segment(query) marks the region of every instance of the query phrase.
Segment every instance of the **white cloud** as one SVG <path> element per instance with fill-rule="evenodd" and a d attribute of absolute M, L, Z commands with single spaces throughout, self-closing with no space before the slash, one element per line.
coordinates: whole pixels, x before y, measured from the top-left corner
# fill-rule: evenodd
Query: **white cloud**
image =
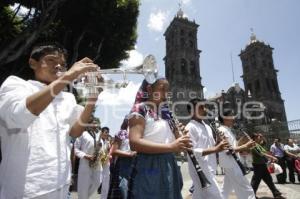
<path fill-rule="evenodd" d="M 185 5 L 189 4 L 191 1 L 192 0 L 182 0 L 182 4 Z"/>
<path fill-rule="evenodd" d="M 126 60 L 121 61 L 122 66 L 125 67 L 131 67 L 140 66 L 138 65 L 142 64 L 143 60 L 143 54 L 137 51 L 137 50 L 136 46 L 135 49 L 128 52 L 129 54 L 129 58 Z"/>
<path fill-rule="evenodd" d="M 105 90 L 100 94 L 99 99 L 99 104 L 104 105 L 112 105 L 110 106 L 119 105 L 132 105 L 135 99 L 136 94 L 138 89 L 140 85 L 140 83 L 130 82 L 129 83 L 126 88 L 122 88 L 117 90 L 108 90 L 110 89 Z"/>
<path fill-rule="evenodd" d="M 150 16 L 147 26 L 149 29 L 154 31 L 161 32 L 163 30 L 165 22 L 166 22 L 168 14 L 167 12 L 164 12 L 160 10 L 157 11 L 152 13 L 151 12 Z"/>
<path fill-rule="evenodd" d="M 156 42 L 160 41 L 161 37 L 162 36 L 159 36 L 154 39 Z"/>

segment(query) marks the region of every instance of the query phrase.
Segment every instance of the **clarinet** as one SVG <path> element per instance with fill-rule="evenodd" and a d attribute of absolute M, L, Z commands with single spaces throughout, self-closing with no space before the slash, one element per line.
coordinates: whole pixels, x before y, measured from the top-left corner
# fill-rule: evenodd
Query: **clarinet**
<path fill-rule="evenodd" d="M 232 156 L 237 163 L 241 170 L 243 175 L 246 175 L 247 174 L 247 170 L 246 169 L 239 158 L 236 153 L 232 147 L 231 145 L 230 148 L 229 148 L 227 153 Z M 212 122 L 211 121 L 210 126 L 215 133 L 217 137 L 220 137 L 218 138 L 222 139 L 222 137 L 224 137 L 222 134 L 217 128 L 216 122 Z"/>
<path fill-rule="evenodd" d="M 243 133 L 245 137 L 249 140 L 253 140 L 252 139 L 249 134 L 244 131 L 243 128 L 238 125 L 238 130 Z M 268 158 L 266 158 L 262 153 L 261 155 L 261 151 L 260 153 L 256 147 L 255 145 L 253 148 L 256 152 L 258 154 L 262 157 L 263 157 L 265 162 L 267 163 L 268 162 Z"/>
<path fill-rule="evenodd" d="M 201 188 L 208 188 L 211 184 L 205 175 L 197 160 L 193 151 L 188 150 L 187 153 L 196 171 L 201 184 Z M 173 132 L 175 136 L 175 130 L 178 130 L 179 134 L 182 135 L 183 135 L 182 131 L 178 128 L 179 124 L 179 122 L 177 118 L 176 119 L 170 110 L 170 114 L 172 125 L 174 128 Z"/>

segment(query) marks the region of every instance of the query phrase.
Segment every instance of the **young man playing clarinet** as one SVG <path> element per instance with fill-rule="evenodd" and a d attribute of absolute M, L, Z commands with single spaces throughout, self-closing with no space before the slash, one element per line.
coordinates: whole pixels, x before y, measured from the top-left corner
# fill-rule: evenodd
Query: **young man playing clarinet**
<path fill-rule="evenodd" d="M 217 146 L 213 137 L 212 129 L 203 120 L 206 115 L 206 109 L 205 111 L 204 101 L 199 99 L 192 99 L 187 106 L 188 111 L 192 117 L 186 128 L 189 132 L 190 137 L 193 143 L 193 150 L 197 160 L 205 175 L 211 185 L 207 188 L 203 189 L 201 188 L 201 184 L 196 171 L 190 159 L 188 159 L 189 172 L 191 177 L 193 181 L 194 189 L 192 196 L 193 199 L 205 198 L 206 199 L 223 199 L 222 195 L 217 183 L 215 176 L 217 166 L 216 155 L 215 153 L 222 151 L 228 148 L 228 142 L 224 140 L 220 142 Z"/>
<path fill-rule="evenodd" d="M 232 155 L 229 154 L 225 151 L 219 153 L 219 161 L 220 165 L 225 171 L 225 175 L 222 187 L 222 194 L 224 199 L 228 198 L 230 193 L 234 190 L 236 195 L 238 199 L 255 199 L 255 194 L 248 180 L 243 174 L 241 169 Z M 219 120 L 222 125 L 218 129 L 219 132 L 226 137 L 233 150 L 236 152 L 244 151 L 251 148 L 255 146 L 255 142 L 252 140 L 250 140 L 246 143 L 240 146 L 237 146 L 237 141 L 235 136 L 231 130 L 233 126 L 234 122 L 234 114 L 232 110 L 228 110 L 219 116 Z"/>

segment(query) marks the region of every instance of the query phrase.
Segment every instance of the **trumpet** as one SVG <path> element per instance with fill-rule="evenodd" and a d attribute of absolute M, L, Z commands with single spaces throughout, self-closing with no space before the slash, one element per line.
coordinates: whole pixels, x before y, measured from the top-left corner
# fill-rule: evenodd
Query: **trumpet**
<path fill-rule="evenodd" d="M 93 94 L 98 94 L 99 90 L 108 89 L 114 89 L 125 88 L 128 84 L 127 78 L 127 74 L 143 74 L 147 82 L 154 83 L 157 78 L 158 73 L 158 69 L 156 60 L 153 55 L 149 55 L 148 54 L 141 65 L 135 67 L 127 68 L 105 69 L 92 72 L 88 72 L 81 76 L 72 83 L 72 87 L 81 92 L 81 95 L 89 96 Z M 111 79 L 105 79 L 101 76 L 104 74 L 123 74 L 123 81 L 118 83 L 115 82 Z"/>

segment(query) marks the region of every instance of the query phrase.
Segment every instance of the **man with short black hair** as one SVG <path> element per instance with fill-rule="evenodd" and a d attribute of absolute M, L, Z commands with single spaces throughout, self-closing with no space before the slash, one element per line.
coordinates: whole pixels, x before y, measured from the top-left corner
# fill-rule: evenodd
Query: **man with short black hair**
<path fill-rule="evenodd" d="M 63 199 L 67 198 L 68 191 L 71 178 L 70 147 L 70 136 L 77 137 L 81 135 L 93 111 L 97 97 L 89 98 L 85 108 L 77 105 L 74 95 L 63 91 L 65 87 L 80 75 L 90 71 L 94 71 L 99 68 L 89 58 L 85 58 L 77 62 L 68 70 L 66 68 L 66 60 L 67 54 L 65 49 L 58 45 L 54 44 L 45 44 L 34 47 L 29 59 L 29 65 L 34 70 L 35 80 L 26 81 L 16 76 L 9 76 L 3 83 L 0 89 L 0 127 L 4 129 L 1 133 L 3 158 L 0 168 L 0 198 L 6 199 L 25 198 L 46 199 L 50 198 Z"/>

